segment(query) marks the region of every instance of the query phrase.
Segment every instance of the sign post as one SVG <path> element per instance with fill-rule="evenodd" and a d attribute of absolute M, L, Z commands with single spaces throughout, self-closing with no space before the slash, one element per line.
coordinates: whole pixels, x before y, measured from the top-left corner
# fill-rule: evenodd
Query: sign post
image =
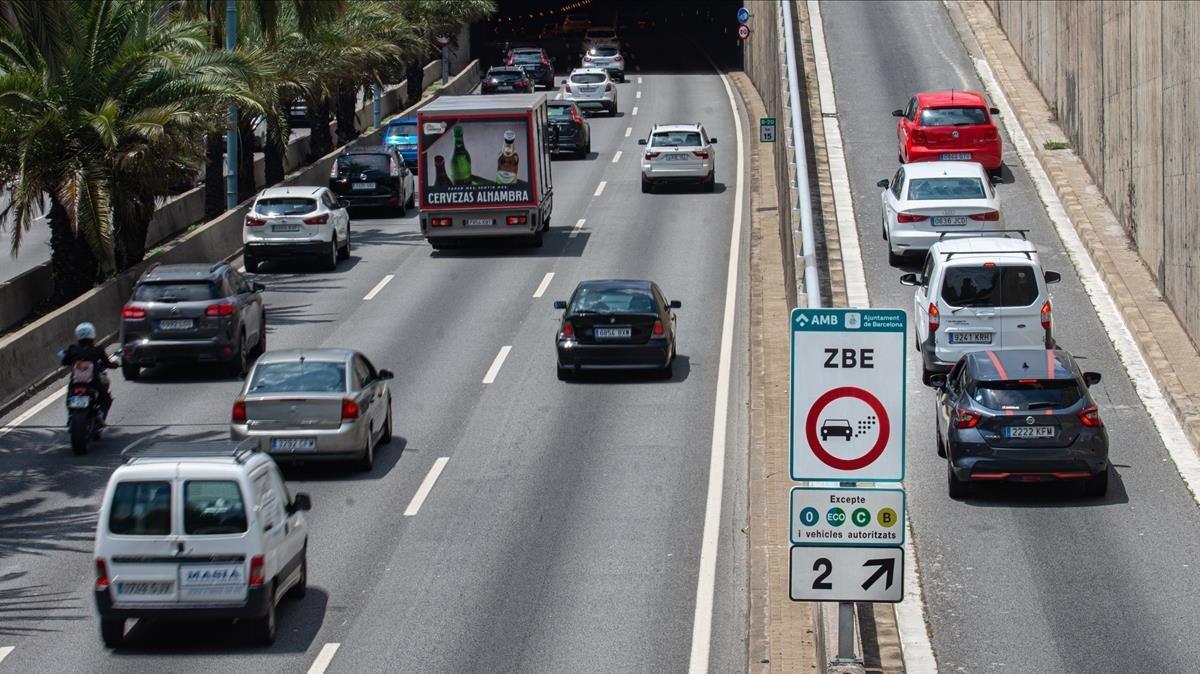
<path fill-rule="evenodd" d="M 448 47 L 451 41 L 449 36 L 437 36 L 434 40 L 435 44 L 441 49 L 441 54 L 442 86 L 446 85 L 449 77 L 449 68 L 448 64 L 449 58 Z"/>

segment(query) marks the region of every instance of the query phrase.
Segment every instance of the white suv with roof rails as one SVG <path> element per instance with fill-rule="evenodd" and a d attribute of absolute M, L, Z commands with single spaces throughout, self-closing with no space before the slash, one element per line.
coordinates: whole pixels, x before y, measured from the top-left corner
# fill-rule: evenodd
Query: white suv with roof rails
<path fill-rule="evenodd" d="M 716 138 L 708 135 L 702 124 L 685 124 L 655 125 L 647 138 L 638 140 L 638 144 L 645 147 L 641 162 L 642 193 L 653 192 L 658 184 L 681 183 L 699 184 L 707 193 L 715 190 Z"/>
<path fill-rule="evenodd" d="M 306 186 L 270 187 L 259 193 L 243 222 L 244 268 L 249 272 L 256 272 L 260 263 L 273 258 L 294 257 L 318 258 L 326 270 L 335 270 L 338 261 L 349 258 L 351 248 L 348 203 L 340 199 L 327 187 Z"/>
<path fill-rule="evenodd" d="M 127 619 L 234 619 L 246 622 L 251 639 L 263 645 L 274 642 L 276 631 L 276 603 L 285 595 L 301 598 L 306 591 L 308 529 L 303 512 L 311 509 L 310 497 L 300 492 L 291 497 L 275 461 L 251 445 L 226 443 L 160 443 L 141 450 L 113 472 L 105 491 L 96 532 L 94 594 L 100 618 L 101 639 L 108 648 L 122 644 Z"/>
<path fill-rule="evenodd" d="M 599 108 L 603 109 L 611 116 L 616 116 L 618 108 L 617 86 L 605 68 L 575 68 L 563 82 L 562 100 L 573 102 L 583 111 Z"/>
<path fill-rule="evenodd" d="M 1042 270 L 1036 248 L 1029 241 L 1004 237 L 982 237 L 941 241 L 931 245 L 921 272 L 901 275 L 901 283 L 915 287 L 913 320 L 916 347 L 923 356 L 923 382 L 928 384 L 930 375 L 949 371 L 963 354 L 972 351 L 1017 348 L 1054 348 L 1051 299 L 1047 285 L 1061 281 L 1060 273 Z"/>

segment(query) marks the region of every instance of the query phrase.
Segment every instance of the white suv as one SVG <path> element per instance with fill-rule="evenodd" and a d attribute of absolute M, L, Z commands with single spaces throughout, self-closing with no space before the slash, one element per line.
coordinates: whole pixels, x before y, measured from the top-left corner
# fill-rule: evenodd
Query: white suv
<path fill-rule="evenodd" d="M 914 295 L 914 323 L 916 348 L 922 353 L 924 384 L 933 373 L 948 372 L 963 354 L 972 351 L 1017 348 L 1054 348 L 1051 300 L 1047 285 L 1060 281 L 1061 277 L 1057 272 L 1042 270 L 1036 248 L 1028 241 L 1002 237 L 982 237 L 942 241 L 931 245 L 922 272 L 901 275 L 901 283 L 916 287 Z"/>
<path fill-rule="evenodd" d="M 689 124 L 655 125 L 647 139 L 639 139 L 638 144 L 646 147 L 641 162 L 642 192 L 653 192 L 657 185 L 667 183 L 684 183 L 699 184 L 707 192 L 712 192 L 715 187 L 716 138 L 709 136 L 701 123 Z"/>
<path fill-rule="evenodd" d="M 272 644 L 276 633 L 276 603 L 287 594 L 302 598 L 307 586 L 307 552 L 308 530 L 303 512 L 312 506 L 307 494 L 291 496 L 273 459 L 250 446 L 227 443 L 173 444 L 163 443 L 142 449 L 111 475 L 103 499 L 96 533 L 94 594 L 100 618 L 101 639 L 108 648 L 123 643 L 125 622 L 130 618 L 193 619 L 235 619 L 245 621 L 251 637 L 260 644 Z"/>
<path fill-rule="evenodd" d="M 326 187 L 309 186 L 270 187 L 262 191 L 245 217 L 243 229 L 244 265 L 248 272 L 256 272 L 260 263 L 273 258 L 296 257 L 317 257 L 327 271 L 335 269 L 339 260 L 348 258 L 350 254 L 350 220 L 346 201 L 341 201 Z"/>
<path fill-rule="evenodd" d="M 574 102 L 582 110 L 600 108 L 606 110 L 611 117 L 616 115 L 618 107 L 617 87 L 605 68 L 576 68 L 563 83 L 563 100 Z"/>

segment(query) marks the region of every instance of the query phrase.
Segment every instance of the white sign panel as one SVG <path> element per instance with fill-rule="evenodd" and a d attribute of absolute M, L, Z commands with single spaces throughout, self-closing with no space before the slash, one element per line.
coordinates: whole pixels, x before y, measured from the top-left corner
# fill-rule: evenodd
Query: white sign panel
<path fill-rule="evenodd" d="M 903 547 L 830 547 L 829 546 L 792 546 L 790 558 L 790 598 L 794 601 L 889 602 L 900 602 L 903 597 Z"/>
<path fill-rule="evenodd" d="M 791 543 L 797 545 L 835 545 L 880 546 L 903 545 L 905 538 L 905 492 L 899 489 L 793 487 L 791 492 L 790 529 Z"/>
<path fill-rule="evenodd" d="M 794 309 L 791 318 L 792 335 L 791 380 L 791 479 L 798 481 L 890 482 L 904 479 L 905 395 L 907 316 L 902 309 Z"/>

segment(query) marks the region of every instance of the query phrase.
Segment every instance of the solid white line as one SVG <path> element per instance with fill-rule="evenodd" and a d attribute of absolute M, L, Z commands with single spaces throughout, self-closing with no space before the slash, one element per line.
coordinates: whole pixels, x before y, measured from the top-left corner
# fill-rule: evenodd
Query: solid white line
<path fill-rule="evenodd" d="M 9 654 L 15 650 L 15 647 L 11 646 L 7 646 L 3 647 L 0 647 L 0 662 L 1 664 Z"/>
<path fill-rule="evenodd" d="M 569 234 L 567 238 L 576 238 L 580 232 L 586 221 L 586 219 L 580 218 L 577 222 Z"/>
<path fill-rule="evenodd" d="M 533 298 L 539 298 L 543 296 L 555 274 L 553 271 L 546 273 L 533 295 Z"/>
<path fill-rule="evenodd" d="M 642 93 L 641 91 L 637 91 L 635 94 L 635 98 L 640 99 L 642 95 Z"/>
<path fill-rule="evenodd" d="M 706 673 L 709 667 L 716 571 L 720 530 L 726 449 L 727 419 L 730 391 L 730 374 L 736 310 L 742 222 L 742 204 L 744 169 L 742 120 L 728 78 L 718 71 L 733 112 L 737 154 L 732 230 L 729 251 L 725 301 L 718 366 L 710 454 L 709 477 L 699 564 L 689 670 L 693 674 Z"/>
<path fill-rule="evenodd" d="M 635 117 L 638 113 L 638 109 L 640 109 L 636 106 L 635 105 L 632 109 L 631 114 Z"/>
<path fill-rule="evenodd" d="M 595 191 L 594 196 L 601 196 L 606 186 L 607 182 L 605 181 L 600 181 Z"/>
<path fill-rule="evenodd" d="M 407 517 L 411 517 L 416 515 L 439 477 L 450 457 L 438 457 L 419 487 L 412 500 L 403 513 Z"/>
<path fill-rule="evenodd" d="M 612 158 L 612 163 L 618 163 L 622 155 L 622 151 L 618 150 L 614 155 L 613 160 Z"/>
<path fill-rule="evenodd" d="M 497 376 L 499 371 L 512 347 L 510 345 L 502 346 L 482 381 L 483 384 L 490 384 L 494 382 Z"/>
<path fill-rule="evenodd" d="M 0 437 L 2 437 L 18 427 L 59 399 L 65 394 L 66 389 L 60 386 L 56 391 L 40 401 L 18 416 L 9 424 L 0 428 Z"/>
<path fill-rule="evenodd" d="M 638 76 L 637 81 L 638 84 L 642 84 L 643 82 L 643 78 L 640 76 Z"/>
<path fill-rule="evenodd" d="M 631 135 L 632 131 L 632 127 L 627 127 L 624 134 L 625 137 L 629 137 Z"/>
<path fill-rule="evenodd" d="M 363 298 L 364 301 L 370 301 L 394 278 L 394 274 L 388 274 L 370 291 Z"/>
<path fill-rule="evenodd" d="M 1200 504 L 1200 457 L 1193 451 L 1178 419 L 1172 411 L 1102 277 L 1081 240 L 1025 133 L 986 61 L 975 60 L 976 71 L 1001 111 L 1001 119 L 1009 133 L 1015 149 L 1028 172 L 1069 257 L 1073 263 L 1099 319 L 1125 368 L 1179 473 L 1186 483 L 1194 500 Z"/>
<path fill-rule="evenodd" d="M 321 649 L 313 663 L 308 670 L 308 674 L 324 674 L 340 646 L 340 643 L 326 643 Z"/>

